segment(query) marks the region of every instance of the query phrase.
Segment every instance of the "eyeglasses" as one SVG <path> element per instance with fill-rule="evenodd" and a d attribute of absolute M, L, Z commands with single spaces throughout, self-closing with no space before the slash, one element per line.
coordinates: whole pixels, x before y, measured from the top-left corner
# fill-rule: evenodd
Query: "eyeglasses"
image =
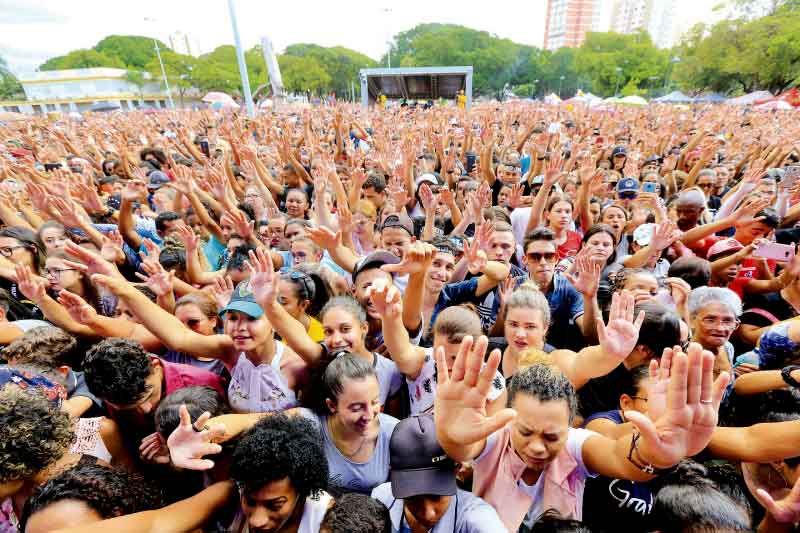
<path fill-rule="evenodd" d="M 78 270 L 76 269 L 70 268 L 66 268 L 64 269 L 46 269 L 43 271 L 47 274 L 45 275 L 51 276 L 56 278 L 60 278 L 62 273 L 65 272 Z"/>
<path fill-rule="evenodd" d="M 713 327 L 717 325 L 727 328 L 733 328 L 737 327 L 739 323 L 738 319 L 725 318 L 707 317 L 703 317 L 701 321 L 703 325 L 709 327 Z"/>
<path fill-rule="evenodd" d="M 14 246 L 4 247 L 0 248 L 0 255 L 4 256 L 5 257 L 11 257 L 13 254 L 14 250 L 22 248 L 26 248 L 26 246 L 18 245 L 20 246 Z"/>
<path fill-rule="evenodd" d="M 634 191 L 623 191 L 618 193 L 619 198 L 623 200 L 629 199 L 631 200 L 637 198 L 638 194 L 638 192 Z"/>
<path fill-rule="evenodd" d="M 709 183 L 704 183 L 702 184 L 697 184 L 697 186 L 704 189 L 713 187 L 713 184 Z"/>
<path fill-rule="evenodd" d="M 558 255 L 554 252 L 541 253 L 537 252 L 531 252 L 526 254 L 529 261 L 534 262 L 541 262 L 543 258 L 547 263 L 554 262 Z"/>
<path fill-rule="evenodd" d="M 634 400 L 638 400 L 646 402 L 648 402 L 648 398 L 641 397 L 635 396 L 631 396 L 630 398 Z"/>

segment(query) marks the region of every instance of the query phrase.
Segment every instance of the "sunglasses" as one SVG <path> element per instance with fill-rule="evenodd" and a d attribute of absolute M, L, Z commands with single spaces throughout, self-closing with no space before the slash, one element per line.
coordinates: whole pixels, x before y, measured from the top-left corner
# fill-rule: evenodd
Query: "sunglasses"
<path fill-rule="evenodd" d="M 548 263 L 556 261 L 557 255 L 555 252 L 540 253 L 536 252 L 531 252 L 526 254 L 526 256 L 530 261 L 535 262 L 541 262 L 543 258 Z"/>
<path fill-rule="evenodd" d="M 618 193 L 619 198 L 624 200 L 629 199 L 631 200 L 637 198 L 638 194 L 638 192 L 634 191 L 623 191 Z"/>

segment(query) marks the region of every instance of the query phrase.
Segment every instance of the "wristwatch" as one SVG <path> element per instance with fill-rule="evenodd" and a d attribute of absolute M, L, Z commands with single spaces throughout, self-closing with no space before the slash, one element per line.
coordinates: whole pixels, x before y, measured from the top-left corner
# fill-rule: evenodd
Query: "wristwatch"
<path fill-rule="evenodd" d="M 781 370 L 781 374 L 782 378 L 786 383 L 792 387 L 796 388 L 800 388 L 800 383 L 790 375 L 792 371 L 800 369 L 800 365 L 791 365 L 785 367 Z"/>

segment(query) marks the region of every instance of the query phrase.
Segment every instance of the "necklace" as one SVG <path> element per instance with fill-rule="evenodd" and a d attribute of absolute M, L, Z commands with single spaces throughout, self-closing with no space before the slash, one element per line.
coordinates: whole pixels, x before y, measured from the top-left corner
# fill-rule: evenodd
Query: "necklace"
<path fill-rule="evenodd" d="M 363 437 L 357 449 L 351 453 L 348 453 L 337 446 L 337 448 L 343 455 L 349 459 L 351 459 L 361 451 L 366 441 L 368 440 L 367 437 Z M 337 440 L 343 441 L 343 439 L 338 438 L 334 429 L 334 425 L 331 417 L 328 417 L 327 421 L 330 433 L 334 440 L 334 446 Z"/>

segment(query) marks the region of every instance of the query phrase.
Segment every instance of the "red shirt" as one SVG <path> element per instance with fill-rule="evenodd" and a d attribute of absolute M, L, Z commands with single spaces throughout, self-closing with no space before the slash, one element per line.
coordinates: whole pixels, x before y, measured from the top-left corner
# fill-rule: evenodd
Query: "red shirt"
<path fill-rule="evenodd" d="M 567 230 L 567 238 L 562 244 L 558 246 L 557 251 L 559 260 L 576 255 L 581 246 L 581 237 L 579 233 L 571 230 Z"/>
<path fill-rule="evenodd" d="M 171 363 L 160 359 L 160 363 L 163 369 L 165 387 L 164 396 L 165 396 L 179 389 L 191 386 L 209 386 L 215 389 L 223 397 L 227 397 L 219 375 L 206 370 L 188 365 L 176 363 Z"/>

